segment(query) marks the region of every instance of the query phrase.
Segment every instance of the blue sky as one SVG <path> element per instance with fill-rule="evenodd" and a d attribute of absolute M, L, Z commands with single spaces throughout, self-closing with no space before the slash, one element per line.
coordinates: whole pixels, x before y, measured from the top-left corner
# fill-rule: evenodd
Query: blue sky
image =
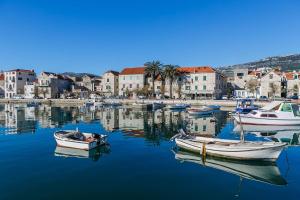
<path fill-rule="evenodd" d="M 275 55 L 283 55 L 293 53 L 300 53 L 300 11 L 300 1 L 296 0 L 121 0 L 26 0 L 0 0 L 0 69 L 5 70 L 13 68 L 32 68 L 39 72 L 43 70 L 57 72 L 72 71 L 100 74 L 109 69 L 120 70 L 126 66 L 141 66 L 144 62 L 156 59 L 160 60 L 164 63 L 176 64 L 186 66 L 203 65 L 220 66 L 241 63 Z"/>

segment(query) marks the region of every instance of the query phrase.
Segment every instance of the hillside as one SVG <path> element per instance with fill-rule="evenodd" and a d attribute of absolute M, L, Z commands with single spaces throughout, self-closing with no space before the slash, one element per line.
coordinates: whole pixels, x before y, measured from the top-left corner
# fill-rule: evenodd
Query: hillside
<path fill-rule="evenodd" d="M 293 54 L 291 55 L 281 56 L 277 56 L 269 57 L 256 61 L 246 63 L 242 64 L 238 64 L 229 66 L 225 66 L 220 68 L 222 70 L 230 70 L 238 68 L 247 68 L 252 69 L 264 67 L 269 67 L 273 68 L 276 67 L 280 67 L 282 71 L 287 71 L 300 70 L 300 54 Z"/>

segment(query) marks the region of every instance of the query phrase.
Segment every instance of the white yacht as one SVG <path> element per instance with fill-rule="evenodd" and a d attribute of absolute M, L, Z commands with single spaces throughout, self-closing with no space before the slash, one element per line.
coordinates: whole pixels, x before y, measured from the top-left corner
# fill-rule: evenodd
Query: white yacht
<path fill-rule="evenodd" d="M 272 103 L 271 106 L 267 106 L 264 108 L 257 110 L 251 111 L 250 113 L 246 114 L 238 114 L 234 116 L 234 119 L 239 123 L 243 124 L 262 125 L 272 125 L 281 126 L 300 125 L 300 112 L 299 107 L 297 104 L 288 102 L 277 102 L 277 104 Z"/>

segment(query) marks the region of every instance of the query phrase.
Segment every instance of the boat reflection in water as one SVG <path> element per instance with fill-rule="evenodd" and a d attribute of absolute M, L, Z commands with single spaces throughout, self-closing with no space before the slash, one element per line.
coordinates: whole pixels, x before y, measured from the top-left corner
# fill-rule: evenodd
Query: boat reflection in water
<path fill-rule="evenodd" d="M 281 176 L 280 171 L 275 162 L 259 162 L 255 161 L 255 162 L 231 160 L 211 157 L 206 157 L 205 161 L 199 155 L 183 151 L 173 151 L 175 155 L 175 159 L 184 162 L 190 162 L 220 170 L 225 172 L 239 176 L 239 177 L 270 184 L 275 185 L 286 185 L 287 183 L 285 179 Z"/>
<path fill-rule="evenodd" d="M 290 145 L 300 145 L 300 126 L 271 126 L 267 125 L 263 126 L 251 125 L 243 125 L 243 130 L 247 133 L 253 134 L 257 137 L 265 137 L 277 142 L 284 142 L 289 144 Z M 239 133 L 241 130 L 241 126 L 238 124 L 236 124 L 233 130 L 235 132 Z"/>
<path fill-rule="evenodd" d="M 57 145 L 55 151 L 54 155 L 58 157 L 73 158 L 88 158 L 94 160 L 92 161 L 97 161 L 102 155 L 111 153 L 110 152 L 110 146 L 108 145 L 104 145 L 106 146 L 100 146 L 95 148 L 88 151 L 79 149 L 69 148 L 58 146 Z"/>

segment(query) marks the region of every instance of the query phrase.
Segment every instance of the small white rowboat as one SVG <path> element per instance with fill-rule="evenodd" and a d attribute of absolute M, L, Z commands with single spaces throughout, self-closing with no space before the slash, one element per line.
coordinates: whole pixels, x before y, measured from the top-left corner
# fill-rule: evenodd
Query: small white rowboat
<path fill-rule="evenodd" d="M 176 138 L 179 136 L 175 136 L 175 140 L 177 146 L 183 149 L 194 152 L 199 153 L 204 156 L 207 155 L 242 160 L 263 160 L 276 161 L 280 154 L 286 144 L 278 142 L 253 142 L 247 141 L 241 142 L 238 140 L 229 140 L 213 138 L 197 137 L 190 137 L 185 135 L 185 136 L 180 138 Z"/>
<path fill-rule="evenodd" d="M 80 149 L 85 150 L 89 150 L 101 145 L 105 144 L 107 136 L 93 133 L 83 133 L 76 130 L 63 130 L 59 131 L 56 131 L 54 134 L 55 139 L 58 146 Z"/>

